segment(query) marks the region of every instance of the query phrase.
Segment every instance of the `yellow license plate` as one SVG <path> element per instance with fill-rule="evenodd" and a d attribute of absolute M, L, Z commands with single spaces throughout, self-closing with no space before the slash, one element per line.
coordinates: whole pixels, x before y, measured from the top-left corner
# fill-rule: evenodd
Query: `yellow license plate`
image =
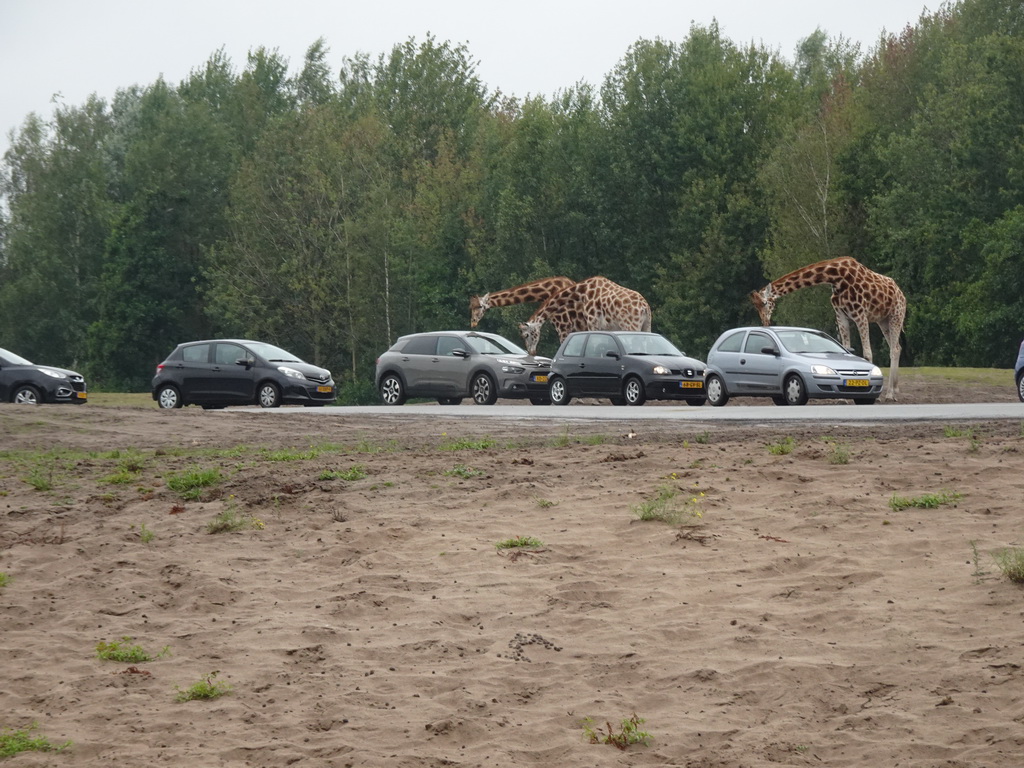
<path fill-rule="evenodd" d="M 851 379 L 845 381 L 845 386 L 850 387 L 870 387 L 870 381 L 861 379 Z"/>
<path fill-rule="evenodd" d="M 76 395 L 77 398 L 82 400 L 86 400 L 87 398 L 87 393 L 85 392 L 77 392 Z"/>
<path fill-rule="evenodd" d="M 330 393 L 333 391 L 331 386 L 318 386 L 317 388 L 317 392 L 322 393 Z"/>
<path fill-rule="evenodd" d="M 699 381 L 680 381 L 680 388 L 694 389 L 698 389 L 703 388 L 703 382 Z"/>
<path fill-rule="evenodd" d="M 548 375 L 536 375 L 533 380 L 538 383 L 548 383 Z"/>

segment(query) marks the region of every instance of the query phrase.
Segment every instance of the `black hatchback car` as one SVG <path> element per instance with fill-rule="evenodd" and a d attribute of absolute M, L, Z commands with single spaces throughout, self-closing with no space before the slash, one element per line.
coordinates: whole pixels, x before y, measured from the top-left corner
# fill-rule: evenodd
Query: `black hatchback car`
<path fill-rule="evenodd" d="M 627 331 L 586 331 L 569 334 L 561 345 L 551 366 L 550 397 L 554 405 L 568 404 L 573 397 L 589 397 L 608 398 L 616 405 L 641 405 L 649 399 L 682 400 L 693 406 L 703 405 L 706 399 L 704 386 L 705 364 L 680 352 L 669 340 L 659 334 Z"/>
<path fill-rule="evenodd" d="M 83 403 L 87 401 L 87 387 L 82 375 L 74 371 L 50 366 L 34 364 L 28 360 L 5 349 L 0 348 L 0 402 L 11 402 L 17 404 L 66 403 Z"/>
<path fill-rule="evenodd" d="M 294 355 L 274 345 L 259 341 L 231 339 L 219 339 L 182 343 L 158 366 L 152 384 L 152 398 L 164 409 L 180 408 L 184 405 L 197 404 L 207 408 L 218 408 L 233 405 L 257 404 L 265 408 L 273 408 L 283 404 L 318 406 L 333 402 L 337 395 L 330 371 L 304 362 Z"/>

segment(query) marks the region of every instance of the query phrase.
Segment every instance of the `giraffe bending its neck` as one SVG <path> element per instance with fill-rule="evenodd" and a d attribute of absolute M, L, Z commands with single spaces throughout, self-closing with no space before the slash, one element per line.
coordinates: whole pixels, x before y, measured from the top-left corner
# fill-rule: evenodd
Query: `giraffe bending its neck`
<path fill-rule="evenodd" d="M 471 319 L 471 327 L 475 329 L 487 308 L 513 305 L 522 303 L 543 302 L 560 291 L 575 284 L 575 281 L 563 276 L 541 279 L 501 291 L 471 297 L 470 301 Z"/>
<path fill-rule="evenodd" d="M 618 330 L 651 331 L 651 308 L 642 295 L 600 276 L 596 276 L 575 284 L 550 297 L 529 320 L 520 325 L 526 349 L 532 355 L 536 354 L 541 329 L 545 321 L 551 321 L 561 341 L 573 331 L 592 330 Z"/>
<path fill-rule="evenodd" d="M 758 312 L 763 325 L 768 326 L 778 298 L 804 287 L 821 284 L 831 284 L 832 292 L 831 302 L 835 312 L 841 344 L 850 348 L 850 321 L 856 325 L 866 359 L 873 362 L 869 326 L 873 322 L 879 326 L 890 348 L 890 375 L 886 383 L 883 400 L 895 400 L 899 392 L 898 375 L 900 351 L 900 337 L 906 313 L 906 298 L 893 279 L 872 271 L 851 257 L 843 257 L 813 264 L 794 271 L 770 283 L 762 289 L 751 293 L 750 298 Z"/>

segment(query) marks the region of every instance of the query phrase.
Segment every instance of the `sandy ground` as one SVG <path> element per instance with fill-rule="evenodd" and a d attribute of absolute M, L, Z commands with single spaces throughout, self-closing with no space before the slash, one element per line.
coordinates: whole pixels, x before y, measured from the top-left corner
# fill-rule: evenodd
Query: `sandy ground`
<path fill-rule="evenodd" d="M 1001 574 L 990 553 L 1024 543 L 1024 433 L 1021 422 L 829 428 L 680 426 L 534 425 L 394 416 L 310 418 L 310 414 L 93 407 L 0 408 L 0 569 L 10 580 L 0 591 L 0 729 L 39 724 L 37 733 L 71 746 L 59 753 L 21 753 L 4 766 L 677 766 L 727 768 L 766 766 L 1020 768 L 1024 756 L 1024 591 Z M 127 638 L 160 658 L 135 665 L 97 659 L 96 644 Z M 678 522 L 640 521 L 635 512 L 665 489 L 675 492 Z M 621 732 L 622 721 L 636 714 L 650 738 L 623 750 L 587 739 Z M 214 673 L 231 691 L 217 699 L 180 702 L 175 694 Z M 218 478 L 191 501 L 168 486 L 197 469 Z M 943 493 L 953 500 L 936 508 L 891 509 L 891 498 Z M 250 524 L 241 531 L 210 534 L 207 525 L 226 509 Z M 540 540 L 535 548 L 501 550 L 495 545 L 519 535 Z M 905 399 L 927 400 L 938 393 L 910 392 Z"/>

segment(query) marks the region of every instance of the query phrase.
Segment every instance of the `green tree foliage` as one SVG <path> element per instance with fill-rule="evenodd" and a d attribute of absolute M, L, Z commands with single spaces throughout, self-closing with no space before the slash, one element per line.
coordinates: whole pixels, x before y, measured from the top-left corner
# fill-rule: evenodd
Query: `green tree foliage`
<path fill-rule="evenodd" d="M 403 332 L 468 325 L 468 296 L 555 274 L 581 279 L 601 274 L 644 294 L 652 305 L 655 327 L 698 357 L 725 328 L 756 321 L 746 293 L 781 274 L 817 260 L 848 254 L 898 281 L 909 299 L 904 363 L 1006 365 L 1020 335 L 1024 182 L 1024 9 L 998 0 L 960 0 L 877 42 L 863 56 L 858 45 L 814 31 L 801 41 L 792 63 L 756 45 L 736 46 L 713 26 L 693 26 L 682 40 L 638 40 L 598 86 L 579 82 L 552 96 L 519 98 L 487 91 L 467 46 L 412 38 L 379 55 L 354 54 L 333 75 L 324 38 L 314 42 L 292 72 L 277 51 L 254 48 L 240 73 L 220 50 L 177 85 L 159 81 L 120 90 L 109 104 L 98 98 L 25 118 L 0 166 L 0 344 L 34 359 L 81 368 L 94 387 L 145 389 L 156 362 L 181 340 L 222 334 L 263 338 L 334 370 L 347 393 L 366 392 L 376 355 Z M 802 291 L 779 303 L 778 320 L 833 328 L 826 289 Z M 534 306 L 488 312 L 484 327 L 518 338 L 517 324 Z"/>

